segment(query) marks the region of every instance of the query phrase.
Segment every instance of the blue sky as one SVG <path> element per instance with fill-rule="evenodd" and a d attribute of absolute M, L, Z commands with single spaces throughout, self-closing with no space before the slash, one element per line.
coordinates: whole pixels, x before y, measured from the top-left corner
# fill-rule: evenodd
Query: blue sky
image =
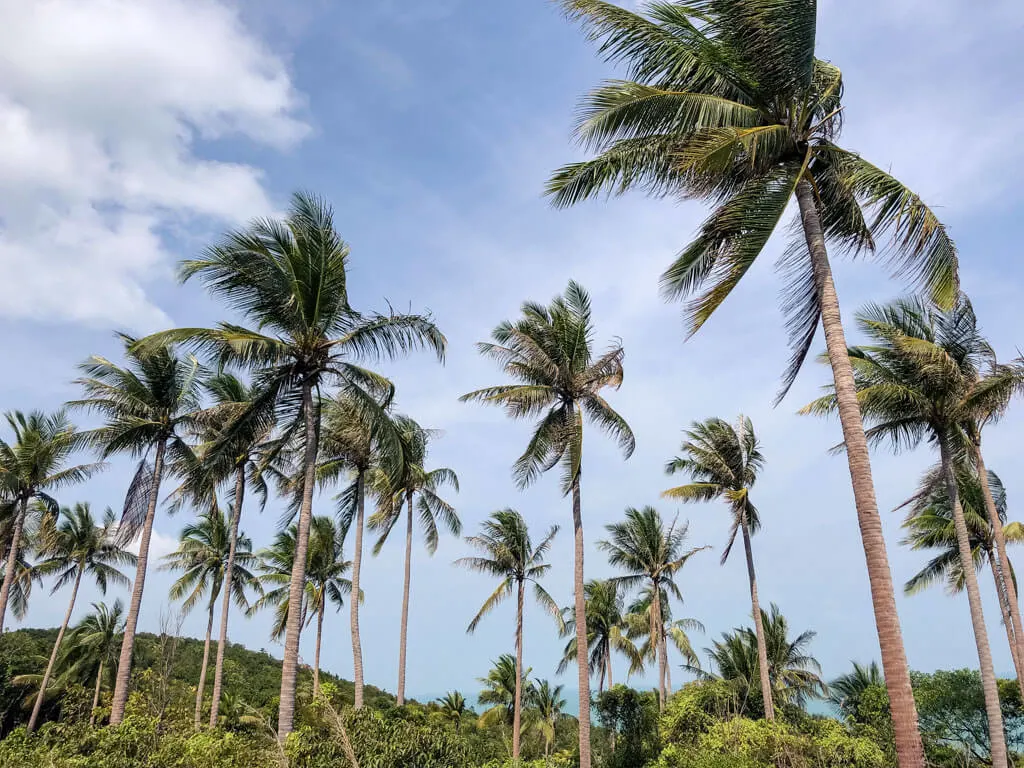
<path fill-rule="evenodd" d="M 75 365 L 92 353 L 117 356 L 113 328 L 144 332 L 175 324 L 206 324 L 224 316 L 195 286 L 177 287 L 173 267 L 229 226 L 282 209 L 292 189 L 308 188 L 332 200 L 339 229 L 352 246 L 351 294 L 359 309 L 430 309 L 450 341 L 446 366 L 420 356 L 381 368 L 396 379 L 401 409 L 443 432 L 431 459 L 458 472 L 463 488 L 453 500 L 469 533 L 495 508 L 517 507 L 537 532 L 560 523 L 548 588 L 561 603 L 571 600 L 571 520 L 554 475 L 524 493 L 515 490 L 508 469 L 528 438 L 528 426 L 508 423 L 499 412 L 457 403 L 458 394 L 497 381 L 497 373 L 471 346 L 527 299 L 547 300 L 575 277 L 593 293 L 598 343 L 620 336 L 627 351 L 625 384 L 609 398 L 635 429 L 638 449 L 627 463 L 593 431 L 586 449 L 583 486 L 588 577 L 611 573 L 593 544 L 628 505 L 657 504 L 666 517 L 690 518 L 691 543 L 722 548 L 727 530 L 726 510 L 714 504 L 680 509 L 658 498 L 670 483 L 661 469 L 678 447 L 682 427 L 699 417 L 751 415 L 768 461 L 755 495 L 765 526 L 754 543 L 763 600 L 778 602 L 795 628 L 817 630 L 814 651 L 830 677 L 878 654 L 846 463 L 825 453 L 838 439 L 838 426 L 793 415 L 827 380 L 826 371 L 810 364 L 780 408 L 770 406 L 787 354 L 772 264 L 780 239 L 697 337 L 685 342 L 679 309 L 658 298 L 657 278 L 705 215 L 700 206 L 633 196 L 555 212 L 539 194 L 550 170 L 581 155 L 569 138 L 576 98 L 604 77 L 615 75 L 552 3 L 536 0 L 500 4 L 452 0 L 344 4 L 315 0 L 234 4 L 217 0 L 59 0 L 29 4 L 0 1 L 0 266 L 6 288 L 0 307 L 0 353 L 9 361 L 0 388 L 3 409 L 54 408 L 75 395 Z M 1022 157 L 1012 137 L 1024 130 L 1024 110 L 1013 97 L 1024 71 L 1018 49 L 1024 10 L 1007 0 L 983 4 L 828 0 L 820 4 L 819 54 L 844 68 L 847 87 L 844 143 L 900 176 L 940 211 L 961 249 L 963 283 L 1001 356 L 1015 355 L 1021 316 L 1016 225 Z M 418 543 L 414 556 L 408 683 L 411 696 L 432 696 L 453 688 L 474 692 L 491 659 L 513 647 L 511 605 L 490 616 L 472 637 L 462 631 L 494 584 L 450 565 L 467 548 L 448 537 L 431 559 Z M 935 591 L 898 602 L 910 661 L 917 670 L 977 665 L 966 600 Z M 396 539 L 366 565 L 363 626 L 368 682 L 395 688 L 402 549 Z M 742 561 L 719 567 L 717 553 L 697 555 L 680 576 L 686 603 L 676 614 L 699 618 L 709 629 L 696 646 L 747 620 L 749 607 Z M 879 452 L 873 465 L 895 579 L 902 584 L 925 559 L 898 546 L 900 515 L 888 512 L 908 496 L 931 457 L 925 449 L 899 458 Z M 868 299 L 885 300 L 901 292 L 879 264 L 839 262 L 835 271 L 846 318 Z M 1014 437 L 1023 424 L 1019 408 L 987 434 L 988 463 L 1007 483 L 1012 518 L 1023 492 Z M 552 676 L 563 644 L 539 608 L 527 607 L 526 661 L 538 675 Z M 130 475 L 130 461 L 114 460 L 108 471 L 62 498 L 119 507 Z M 343 676 L 352 675 L 346 613 L 328 618 L 324 666 Z M 981 578 L 997 668 L 1012 669 L 987 573 Z M 156 629 L 171 577 L 151 570 L 141 624 Z M 280 653 L 267 637 L 268 617 L 232 623 L 231 640 Z M 58 623 L 66 595 L 39 591 L 25 624 Z M 248 508 L 242 525 L 259 546 L 272 537 L 278 510 L 275 503 L 262 514 Z M 186 518 L 160 514 L 153 551 L 166 554 Z M 186 619 L 186 631 L 199 635 L 205 622 L 197 614 Z M 83 614 L 97 593 L 86 591 L 75 614 Z"/>

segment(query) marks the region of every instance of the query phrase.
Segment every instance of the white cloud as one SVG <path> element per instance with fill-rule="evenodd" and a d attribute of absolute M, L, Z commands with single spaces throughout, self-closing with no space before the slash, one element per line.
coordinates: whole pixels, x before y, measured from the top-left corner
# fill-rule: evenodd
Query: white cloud
<path fill-rule="evenodd" d="M 0 312 L 9 316 L 147 328 L 167 321 L 146 295 L 145 282 L 165 273 L 171 259 L 161 233 L 167 225 L 187 225 L 209 218 L 233 223 L 272 211 L 257 167 L 209 159 L 206 146 L 201 157 L 196 142 L 242 138 L 281 149 L 299 141 L 309 128 L 295 115 L 301 104 L 283 63 L 243 26 L 235 9 L 218 0 L 46 0 L 26 4 L 0 0 L 4 23 L 0 28 L 0 215 L 0 271 L 6 285 L 18 285 L 0 305 Z"/>
<path fill-rule="evenodd" d="M 174 537 L 166 535 L 155 529 L 152 531 L 149 548 L 149 562 L 151 566 L 176 549 L 178 545 L 177 541 Z M 137 556 L 139 552 L 140 538 L 138 537 L 125 548 Z"/>

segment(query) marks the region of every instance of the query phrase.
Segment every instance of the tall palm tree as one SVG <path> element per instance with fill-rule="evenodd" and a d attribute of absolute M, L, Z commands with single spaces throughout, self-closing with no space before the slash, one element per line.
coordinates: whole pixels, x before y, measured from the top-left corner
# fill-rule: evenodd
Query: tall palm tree
<path fill-rule="evenodd" d="M 496 361 L 507 375 L 517 383 L 493 386 L 466 394 L 460 399 L 501 406 L 513 420 L 540 417 L 526 450 L 513 465 L 513 474 L 520 488 L 533 484 L 542 474 L 560 464 L 563 472 L 562 493 L 572 497 L 574 544 L 574 614 L 578 648 L 587 646 L 588 635 L 585 610 L 584 549 L 581 496 L 581 482 L 584 416 L 616 440 L 627 459 L 635 447 L 634 435 L 625 421 L 600 394 L 605 387 L 618 388 L 622 384 L 624 349 L 617 343 L 595 359 L 593 345 L 593 325 L 590 298 L 581 285 L 571 280 L 564 295 L 555 297 L 548 306 L 526 301 L 521 307 L 522 315 L 516 322 L 504 321 L 492 331 L 492 342 L 477 344 L 480 353 Z M 589 666 L 585 657 L 578 656 L 579 722 L 580 768 L 591 768 Z"/>
<path fill-rule="evenodd" d="M 1008 761 L 998 689 L 971 550 L 970 533 L 960 500 L 955 475 L 955 462 L 964 445 L 963 424 L 991 401 L 989 388 L 978 385 L 982 368 L 992 368 L 991 377 L 1003 377 L 1004 372 L 994 363 L 992 349 L 980 334 L 970 302 L 961 294 L 953 308 L 945 313 L 916 298 L 899 300 L 886 306 L 869 305 L 857 315 L 858 324 L 872 345 L 849 349 L 848 354 L 854 369 L 856 393 L 860 409 L 871 426 L 865 435 L 870 443 L 889 441 L 896 452 L 915 447 L 927 438 L 939 447 L 941 470 L 940 479 L 951 501 L 954 526 L 977 648 L 995 768 L 1006 768 Z M 837 409 L 837 399 L 833 391 L 803 408 L 802 413 L 830 414 Z M 1012 380 L 1012 371 L 1004 377 Z"/>
<path fill-rule="evenodd" d="M 398 678 L 396 701 L 399 706 L 404 706 L 409 604 L 411 584 L 411 560 L 414 526 L 414 514 L 418 512 L 427 551 L 433 555 L 439 542 L 438 522 L 442 524 L 453 536 L 461 534 L 461 523 L 453 507 L 438 494 L 446 485 L 458 492 L 458 477 L 452 469 L 443 467 L 429 470 L 425 467 L 428 444 L 434 432 L 423 429 L 409 417 L 395 416 L 402 454 L 402 462 L 396 474 L 385 469 L 374 474 L 374 492 L 379 501 L 378 509 L 369 521 L 371 527 L 381 532 L 373 551 L 378 555 L 405 508 L 406 514 L 406 527 L 403 596 L 400 628 Z"/>
<path fill-rule="evenodd" d="M 521 678 L 517 679 L 517 667 L 513 654 L 502 654 L 493 664 L 486 677 L 477 680 L 485 686 L 478 696 L 478 702 L 482 705 L 491 705 L 479 718 L 483 724 L 495 722 L 509 726 L 513 725 L 516 690 L 522 690 L 527 699 L 531 699 L 533 695 L 533 685 L 526 679 L 533 668 L 525 669 Z"/>
<path fill-rule="evenodd" d="M 551 748 L 555 738 L 557 724 L 561 717 L 566 703 L 562 696 L 563 685 L 553 685 L 547 680 L 536 679 L 532 699 L 532 703 L 537 712 L 537 726 L 544 740 L 544 755 L 546 764 L 550 754 Z"/>
<path fill-rule="evenodd" d="M 331 517 L 318 516 L 313 518 L 306 555 L 307 559 L 299 614 L 305 627 L 316 618 L 317 624 L 313 673 L 313 697 L 318 697 L 320 689 L 320 659 L 324 618 L 330 603 L 341 609 L 344 595 L 351 593 L 352 583 L 344 576 L 352 565 L 342 557 L 343 533 Z M 292 614 L 290 580 L 298 550 L 298 524 L 292 524 L 289 528 L 278 533 L 272 545 L 259 553 L 263 582 L 267 590 L 252 606 L 250 613 L 269 606 L 275 609 L 272 637 L 278 639 L 287 633 L 289 618 Z"/>
<path fill-rule="evenodd" d="M 84 391 L 85 397 L 68 405 L 96 413 L 105 419 L 106 424 L 88 432 L 87 437 L 104 459 L 116 454 L 124 453 L 141 458 L 127 492 L 119 528 L 121 542 L 129 542 L 141 533 L 138 559 L 127 615 L 111 708 L 111 724 L 119 724 L 123 718 L 128 696 L 134 646 L 149 557 L 149 548 L 165 465 L 183 461 L 190 450 L 184 437 L 195 429 L 195 414 L 200 405 L 202 368 L 193 356 L 179 356 L 171 346 L 151 346 L 145 350 L 139 349 L 134 338 L 120 334 L 128 364 L 120 366 L 100 356 L 94 356 L 80 366 L 84 376 L 76 381 Z M 154 464 L 147 462 L 151 450 Z"/>
<path fill-rule="evenodd" d="M 802 365 L 819 323 L 823 327 L 831 365 L 842 403 L 841 418 L 890 700 L 901 768 L 923 768 L 924 756 L 863 429 L 854 394 L 853 379 L 826 245 L 852 254 L 882 252 L 885 262 L 923 286 L 940 306 L 952 305 L 957 284 L 955 247 L 939 220 L 920 198 L 887 173 L 837 144 L 842 122 L 843 75 L 836 66 L 815 56 L 817 1 L 705 0 L 695 3 L 651 2 L 638 14 L 601 0 L 560 0 L 567 16 L 582 23 L 607 60 L 625 65 L 627 79 L 607 82 L 587 95 L 575 134 L 597 156 L 556 171 L 547 188 L 555 204 L 564 207 L 597 195 L 639 189 L 652 195 L 709 201 L 716 207 L 697 235 L 662 276 L 663 293 L 672 300 L 694 297 L 685 307 L 691 333 L 697 331 L 751 269 L 795 196 L 803 238 L 796 238 L 779 265 L 787 280 L 784 306 L 794 348 L 781 397 Z"/>
<path fill-rule="evenodd" d="M 865 666 L 853 661 L 853 670 L 840 676 L 828 684 L 829 694 L 829 700 L 839 713 L 847 718 L 856 717 L 862 697 L 866 690 L 872 687 L 884 687 L 884 679 L 877 662 L 873 661 Z"/>
<path fill-rule="evenodd" d="M 117 567 L 135 565 L 136 557 L 125 549 L 117 539 L 116 518 L 112 509 L 107 508 L 99 525 L 94 518 L 88 503 L 78 503 L 72 508 L 63 507 L 60 512 L 60 523 L 46 525 L 42 531 L 40 553 L 45 558 L 35 566 L 41 576 L 55 576 L 56 580 L 51 589 L 51 595 L 68 584 L 72 585 L 71 597 L 46 667 L 27 727 L 29 733 L 34 731 L 65 634 L 69 625 L 83 577 L 89 576 L 104 595 L 109 584 L 128 585 L 129 581 Z"/>
<path fill-rule="evenodd" d="M 693 555 L 706 547 L 684 549 L 688 533 L 688 523 L 677 527 L 674 522 L 667 530 L 658 511 L 648 505 L 641 509 L 626 508 L 624 521 L 605 526 L 610 539 L 598 541 L 598 548 L 607 552 L 610 565 L 627 571 L 625 575 L 614 577 L 615 581 L 628 589 L 646 583 L 651 594 L 649 617 L 659 668 L 659 707 L 664 710 L 667 695 L 667 648 L 664 637 L 664 622 L 661 595 L 663 591 L 682 600 L 681 594 L 674 580 L 677 573 Z"/>
<path fill-rule="evenodd" d="M 526 522 L 516 510 L 505 508 L 494 513 L 483 523 L 480 535 L 467 537 L 466 542 L 481 555 L 461 558 L 455 564 L 501 579 L 499 586 L 486 600 L 467 628 L 467 632 L 472 633 L 483 618 L 504 600 L 515 593 L 516 599 L 515 649 L 516 681 L 513 714 L 513 734 L 512 761 L 517 762 L 520 757 L 521 722 L 523 703 L 522 681 L 523 677 L 523 615 L 526 584 L 531 582 L 537 602 L 561 622 L 559 606 L 539 582 L 550 568 L 550 564 L 544 562 L 552 541 L 559 530 L 558 526 L 552 526 L 542 540 L 534 548 Z"/>
<path fill-rule="evenodd" d="M 765 463 L 750 419 L 741 415 L 734 426 L 718 417 L 696 422 L 686 432 L 681 455 L 668 462 L 665 470 L 670 474 L 681 472 L 691 477 L 691 483 L 664 491 L 663 496 L 686 502 L 722 499 L 729 505 L 732 521 L 728 540 L 720 562 L 723 566 L 730 555 L 737 533 L 741 533 L 745 552 L 754 623 L 757 640 L 762 693 L 766 719 L 774 721 L 774 708 L 770 694 L 766 650 L 751 542 L 751 536 L 761 527 L 758 511 L 750 499 L 750 491 Z"/>
<path fill-rule="evenodd" d="M 25 522 L 34 524 L 29 527 L 23 527 L 13 581 L 9 591 L 8 606 L 15 619 L 21 620 L 26 616 L 33 587 L 41 584 L 42 576 L 26 554 L 34 549 L 36 541 L 38 524 L 41 520 L 33 519 L 47 516 L 46 506 L 33 502 Z M 12 532 L 15 521 L 12 510 L 8 507 L 7 511 L 13 514 L 0 518 L 0 559 L 6 564 L 9 554 L 12 541 Z"/>
<path fill-rule="evenodd" d="M 8 412 L 6 418 L 14 437 L 10 442 L 0 439 L 0 496 L 4 509 L 3 516 L 11 520 L 2 586 L 0 590 L 0 632 L 3 631 L 10 594 L 16 579 L 18 565 L 24 543 L 23 539 L 30 512 L 36 512 L 36 517 L 59 514 L 58 504 L 49 493 L 86 480 L 104 465 L 93 463 L 68 466 L 69 459 L 83 444 L 83 436 L 67 418 L 64 410 L 49 414 L 36 410 L 26 415 L 20 411 Z"/>
<path fill-rule="evenodd" d="M 324 200 L 307 193 L 295 193 L 284 220 L 254 220 L 247 229 L 230 232 L 200 258 L 183 262 L 179 273 L 183 281 L 197 276 L 211 293 L 247 319 L 254 328 L 223 322 L 213 329 L 189 328 L 172 330 L 150 337 L 151 343 L 169 340 L 186 341 L 222 360 L 253 371 L 260 395 L 233 428 L 241 430 L 276 420 L 296 435 L 302 447 L 302 495 L 298 513 L 295 567 L 289 586 L 292 611 L 286 625 L 277 734 L 282 741 L 293 729 L 301 620 L 299 612 L 315 488 L 320 410 L 314 401 L 322 387 L 332 383 L 358 400 L 370 411 L 380 410 L 374 395 L 393 389 L 386 379 L 356 364 L 358 360 L 390 359 L 415 348 L 429 348 L 443 361 L 446 340 L 428 315 L 361 313 L 349 304 L 347 285 L 348 246 L 335 229 L 332 209 Z"/>
<path fill-rule="evenodd" d="M 196 731 L 200 728 L 216 602 L 222 591 L 231 588 L 230 597 L 239 608 L 247 609 L 249 605 L 247 591 L 262 592 L 262 587 L 250 569 L 258 560 L 252 553 L 251 540 L 242 532 L 232 541 L 232 524 L 220 510 L 214 497 L 210 509 L 181 530 L 178 548 L 164 557 L 163 570 L 180 571 L 181 575 L 171 586 L 169 596 L 174 600 L 181 600 L 183 613 L 187 614 L 205 599 L 207 611 L 207 624 L 194 713 L 194 724 Z M 233 575 L 230 587 L 226 584 L 229 560 L 234 560 L 231 564 Z M 231 521 L 237 516 L 232 512 Z"/>
<path fill-rule="evenodd" d="M 705 632 L 704 624 L 692 618 L 673 619 L 668 591 L 663 587 L 659 592 L 660 596 L 659 607 L 660 625 L 652 619 L 653 590 L 649 584 L 628 607 L 623 617 L 627 642 L 638 642 L 631 655 L 630 674 L 641 673 L 648 662 L 658 664 L 657 648 L 668 649 L 670 641 L 682 657 L 686 668 L 699 670 L 700 663 L 689 636 L 692 631 Z M 667 692 L 672 692 L 671 665 L 666 662 L 665 673 L 665 687 Z"/>
<path fill-rule="evenodd" d="M 617 651 L 626 655 L 633 667 L 637 664 L 638 650 L 626 636 L 623 595 L 618 583 L 610 579 L 600 580 L 588 580 L 584 587 L 588 635 L 589 669 L 592 674 L 597 673 L 599 693 L 605 689 L 605 680 L 609 689 L 613 686 L 612 653 Z M 570 663 L 576 661 L 577 649 L 572 607 L 567 607 L 562 611 L 565 616 L 565 635 L 570 636 L 557 669 L 558 674 L 562 674 Z"/>
<path fill-rule="evenodd" d="M 454 724 L 456 732 L 460 732 L 462 715 L 468 711 L 468 706 L 462 694 L 457 691 L 450 691 L 444 697 L 439 697 L 436 701 L 447 719 L 448 719 Z"/>
<path fill-rule="evenodd" d="M 116 676 L 116 670 L 125 624 L 124 608 L 121 600 L 117 598 L 111 607 L 102 602 L 92 604 L 94 612 L 84 617 L 73 629 L 69 636 L 68 649 L 64 659 L 67 669 L 66 675 L 71 679 L 80 680 L 85 684 L 95 681 L 90 720 L 90 726 L 95 723 L 102 688 L 106 676 L 108 685 L 112 685 Z"/>

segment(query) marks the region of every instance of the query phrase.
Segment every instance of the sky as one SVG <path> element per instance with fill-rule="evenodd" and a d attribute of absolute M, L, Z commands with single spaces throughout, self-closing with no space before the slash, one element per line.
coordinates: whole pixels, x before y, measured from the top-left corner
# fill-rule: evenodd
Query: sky
<path fill-rule="evenodd" d="M 205 325 L 228 316 L 195 285 L 178 286 L 174 267 L 229 228 L 284 210 L 294 189 L 312 190 L 333 202 L 337 227 L 352 247 L 350 295 L 357 309 L 430 311 L 449 341 L 444 366 L 424 354 L 377 367 L 396 381 L 400 409 L 440 432 L 429 462 L 457 470 L 462 490 L 450 496 L 469 534 L 495 509 L 518 508 L 537 535 L 558 524 L 546 587 L 562 605 L 571 603 L 572 547 L 570 507 L 553 472 L 526 491 L 516 490 L 509 469 L 529 438 L 529 424 L 509 422 L 499 410 L 458 403 L 458 395 L 503 379 L 473 348 L 526 300 L 547 301 L 575 278 L 592 293 L 598 347 L 619 338 L 626 349 L 625 382 L 607 397 L 634 428 L 638 448 L 627 462 L 594 430 L 588 432 L 582 480 L 588 578 L 613 574 L 595 543 L 628 506 L 656 505 L 667 519 L 689 520 L 689 543 L 714 549 L 694 556 L 678 578 L 686 601 L 674 613 L 701 620 L 708 630 L 691 638 L 698 649 L 750 617 L 743 560 L 717 563 L 729 526 L 724 505 L 679 506 L 659 498 L 675 482 L 662 471 L 692 420 L 750 415 L 768 463 L 753 492 L 764 525 L 754 541 L 761 599 L 779 604 L 795 631 L 816 630 L 812 650 L 829 678 L 879 656 L 846 461 L 826 451 L 839 440 L 838 424 L 795 415 L 829 378 L 827 368 L 808 363 L 785 402 L 771 406 L 788 356 L 773 265 L 785 238 L 774 239 L 750 274 L 699 334 L 687 341 L 679 309 L 658 297 L 658 277 L 707 214 L 701 205 L 628 196 L 556 211 L 541 194 L 553 169 L 585 155 L 570 139 L 577 99 L 604 78 L 619 76 L 551 2 L 482 3 L 463 0 L 357 3 L 200 0 L 0 0 L 0 276 L 0 355 L 8 361 L 0 386 L 0 408 L 53 410 L 78 394 L 76 366 L 93 353 L 119 359 L 115 330 L 144 333 L 176 325 Z M 1001 358 L 1018 354 L 1023 274 L 1016 232 L 1024 107 L 1013 97 L 1024 74 L 1019 48 L 1024 8 L 1011 0 L 983 3 L 865 0 L 857 3 L 819 2 L 818 54 L 843 68 L 846 86 L 843 144 L 897 175 L 933 205 L 959 243 L 963 286 Z M 513 605 L 498 608 L 471 636 L 464 629 L 495 583 L 451 565 L 468 547 L 447 535 L 432 558 L 415 541 L 407 681 L 410 696 L 429 699 L 454 688 L 472 694 L 494 658 L 513 649 Z M 977 666 L 966 601 L 937 589 L 898 602 L 908 657 L 914 670 Z M 403 549 L 397 538 L 365 562 L 361 623 L 367 682 L 395 690 Z M 900 586 L 927 558 L 900 546 L 900 505 L 934 457 L 923 448 L 897 458 L 879 450 L 872 463 L 894 578 Z M 866 301 L 893 299 L 903 290 L 878 263 L 836 261 L 836 280 L 846 320 Z M 987 463 L 1007 484 L 1012 519 L 1024 494 L 1015 437 L 1024 424 L 1019 406 L 986 434 Z M 534 676 L 553 677 L 564 643 L 538 605 L 527 604 L 525 658 Z M 115 458 L 106 471 L 60 497 L 119 509 L 133 468 L 130 458 Z M 352 668 L 347 610 L 327 618 L 324 667 L 347 678 Z M 142 630 L 158 630 L 172 574 L 150 569 L 141 617 Z M 231 620 L 230 640 L 280 655 L 264 615 Z M 988 573 L 980 576 L 993 652 L 1001 674 L 1013 672 Z M 21 627 L 58 625 L 69 595 L 39 590 Z M 248 506 L 241 525 L 259 547 L 271 541 L 282 505 L 273 500 L 263 512 Z M 159 512 L 151 551 L 159 557 L 170 551 L 189 514 Z M 200 610 L 184 619 L 184 631 L 198 637 L 206 625 Z M 89 586 L 79 598 L 76 620 L 102 595 Z M 324 494 L 315 512 L 329 515 L 333 501 Z M 312 632 L 301 655 L 312 660 Z"/>

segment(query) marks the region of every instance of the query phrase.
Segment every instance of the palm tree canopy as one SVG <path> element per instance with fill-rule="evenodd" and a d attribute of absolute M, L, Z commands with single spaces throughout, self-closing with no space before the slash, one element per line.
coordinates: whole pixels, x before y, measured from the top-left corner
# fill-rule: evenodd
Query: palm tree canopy
<path fill-rule="evenodd" d="M 654 617 L 651 612 L 653 596 L 652 586 L 648 584 L 640 593 L 635 601 L 629 605 L 623 619 L 627 645 L 623 648 L 631 663 L 630 674 L 642 672 L 646 663 L 655 660 L 656 653 Z M 684 659 L 686 668 L 696 671 L 700 670 L 700 662 L 689 636 L 690 632 L 705 632 L 705 626 L 699 621 L 692 618 L 674 619 L 668 592 L 663 586 L 659 591 L 664 638 L 673 645 Z M 634 645 L 632 641 L 643 641 L 638 645 Z"/>
<path fill-rule="evenodd" d="M 884 676 L 880 667 L 877 662 L 873 661 L 868 665 L 864 665 L 854 662 L 852 671 L 842 675 L 829 683 L 829 698 L 834 707 L 845 717 L 854 717 L 857 713 L 861 697 L 868 688 L 885 686 Z"/>
<path fill-rule="evenodd" d="M 500 715 L 507 723 L 512 724 L 516 685 L 516 662 L 513 654 L 502 654 L 494 664 L 487 676 L 477 680 L 485 686 L 477 697 L 481 705 L 491 705 L 491 707 L 481 715 L 481 720 L 487 722 Z M 524 700 L 530 701 L 533 694 L 533 684 L 527 679 L 533 668 L 524 668 L 521 686 Z"/>
<path fill-rule="evenodd" d="M 617 582 L 612 579 L 587 581 L 584 586 L 589 654 L 589 667 L 591 674 L 606 675 L 606 666 L 612 650 L 625 654 L 633 667 L 637 667 L 638 650 L 626 636 L 626 624 L 623 593 Z M 562 609 L 564 620 L 563 636 L 570 636 L 557 669 L 561 675 L 576 658 L 577 650 L 574 613 L 572 606 Z"/>
<path fill-rule="evenodd" d="M 836 248 L 855 254 L 883 251 L 884 261 L 925 288 L 939 305 L 950 306 L 957 290 L 957 250 L 942 224 L 920 198 L 883 170 L 836 143 L 842 124 L 843 75 L 838 67 L 815 57 L 817 2 L 702 0 L 687 3 L 651 2 L 635 13 L 602 0 L 559 0 L 568 17 L 580 21 L 606 60 L 625 66 L 627 79 L 603 82 L 583 100 L 575 136 L 596 157 L 564 166 L 549 181 L 547 191 L 557 206 L 569 206 L 587 198 L 638 189 L 652 195 L 713 201 L 715 208 L 699 232 L 662 276 L 663 293 L 670 299 L 689 298 L 685 313 L 691 332 L 698 330 L 743 278 L 777 228 L 800 182 L 812 186 L 826 236 Z M 806 356 L 821 315 L 805 242 L 797 237 L 779 264 L 788 279 L 784 307 L 794 347 L 783 395 Z"/>
<path fill-rule="evenodd" d="M 462 694 L 457 691 L 450 691 L 445 696 L 437 698 L 436 702 L 450 719 L 458 720 L 462 714 L 468 711 L 468 706 Z"/>
<path fill-rule="evenodd" d="M 514 464 L 513 473 L 519 487 L 529 486 L 544 472 L 561 463 L 563 471 L 563 492 L 568 493 L 580 472 L 584 416 L 616 440 L 626 457 L 632 455 L 636 441 L 627 423 L 602 397 L 601 390 L 607 387 L 618 388 L 622 384 L 624 349 L 616 343 L 600 356 L 594 356 L 592 314 L 589 294 L 577 283 L 571 280 L 565 294 L 557 297 L 547 306 L 532 302 L 522 304 L 522 317 L 514 322 L 504 321 L 492 331 L 493 342 L 477 344 L 479 351 L 499 364 L 507 375 L 518 383 L 484 388 L 462 396 L 461 401 L 473 401 L 502 406 L 512 419 L 541 418 L 527 448 Z"/>
<path fill-rule="evenodd" d="M 72 629 L 62 655 L 61 667 L 66 670 L 62 677 L 87 685 L 94 681 L 101 662 L 110 681 L 114 680 L 125 622 L 124 607 L 121 600 L 117 598 L 111 606 L 101 602 L 91 604 L 94 612 L 87 615 Z"/>
<path fill-rule="evenodd" d="M 88 502 L 78 502 L 71 508 L 61 508 L 59 523 L 50 518 L 39 533 L 38 552 L 43 559 L 34 567 L 42 577 L 56 577 L 51 589 L 51 595 L 74 581 L 79 572 L 92 578 L 104 595 L 109 584 L 127 586 L 130 582 L 117 566 L 135 566 L 136 556 L 124 548 L 118 540 L 116 516 L 110 507 L 105 510 L 101 523 L 97 524 Z"/>

